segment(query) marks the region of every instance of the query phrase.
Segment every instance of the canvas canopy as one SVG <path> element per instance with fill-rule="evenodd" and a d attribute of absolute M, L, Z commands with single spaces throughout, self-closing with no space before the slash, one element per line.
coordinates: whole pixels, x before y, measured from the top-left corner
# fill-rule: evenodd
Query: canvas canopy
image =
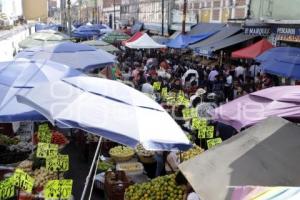
<path fill-rule="evenodd" d="M 144 33 L 142 33 L 144 34 L 134 41 L 125 43 L 125 46 L 132 49 L 153 49 L 166 48 L 166 46 L 164 45 L 162 45 L 154 41 L 148 34 Z"/>
<path fill-rule="evenodd" d="M 274 47 L 273 46 L 267 39 L 263 39 L 245 48 L 241 49 L 237 51 L 232 52 L 232 53 L 231 57 L 234 58 L 254 59 L 258 56 L 260 55 L 267 50 Z"/>
<path fill-rule="evenodd" d="M 300 133 L 300 129 L 297 125 L 278 117 L 271 117 L 222 143 L 222 144 L 212 149 L 207 151 L 193 159 L 186 161 L 178 166 L 202 200 L 223 200 L 228 198 L 230 186 L 258 185 L 263 186 L 299 186 L 300 182 L 299 170 L 300 154 Z"/>

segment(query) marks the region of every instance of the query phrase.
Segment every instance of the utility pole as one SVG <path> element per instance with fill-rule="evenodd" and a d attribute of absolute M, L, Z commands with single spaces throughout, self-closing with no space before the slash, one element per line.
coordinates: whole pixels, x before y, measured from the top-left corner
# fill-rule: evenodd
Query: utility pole
<path fill-rule="evenodd" d="M 182 34 L 185 34 L 186 32 L 185 28 L 186 24 L 186 16 L 187 4 L 187 0 L 184 0 L 183 8 L 183 12 L 182 25 Z"/>
<path fill-rule="evenodd" d="M 68 7 L 68 35 L 71 36 L 71 29 L 72 25 L 71 14 L 71 0 L 69 0 L 67 1 Z"/>
<path fill-rule="evenodd" d="M 114 11 L 113 18 L 113 29 L 116 30 L 116 19 L 115 21 L 116 17 L 116 12 L 115 8 L 116 4 L 115 6 L 115 0 L 113 2 L 113 9 L 114 7 L 113 13 Z"/>
<path fill-rule="evenodd" d="M 60 10 L 61 14 L 60 12 L 61 16 L 61 23 L 65 31 L 66 25 L 66 16 L 65 9 L 66 7 L 65 0 L 61 0 L 60 3 Z"/>
<path fill-rule="evenodd" d="M 161 4 L 162 8 L 162 23 L 161 28 L 162 26 L 161 31 L 163 37 L 164 35 L 164 0 L 162 0 Z"/>

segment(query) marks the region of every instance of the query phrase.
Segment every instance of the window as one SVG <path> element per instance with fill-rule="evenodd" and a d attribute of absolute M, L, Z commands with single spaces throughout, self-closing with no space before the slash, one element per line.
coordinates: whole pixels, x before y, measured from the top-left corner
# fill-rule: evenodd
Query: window
<path fill-rule="evenodd" d="M 244 18 L 246 13 L 245 14 L 245 9 L 243 8 L 236 8 L 235 11 L 235 18 L 237 19 Z"/>
<path fill-rule="evenodd" d="M 242 6 L 246 5 L 246 0 L 236 0 L 236 6 Z"/>
<path fill-rule="evenodd" d="M 210 8 L 211 6 L 211 2 L 209 2 L 211 1 L 207 2 L 207 6 L 205 7 Z"/>
<path fill-rule="evenodd" d="M 212 20 L 214 20 L 218 21 L 219 19 L 220 13 L 220 9 L 214 9 L 213 11 Z"/>
<path fill-rule="evenodd" d="M 221 2 L 218 0 L 219 1 L 214 1 L 213 4 L 214 9 L 215 8 L 219 8 L 221 6 Z"/>

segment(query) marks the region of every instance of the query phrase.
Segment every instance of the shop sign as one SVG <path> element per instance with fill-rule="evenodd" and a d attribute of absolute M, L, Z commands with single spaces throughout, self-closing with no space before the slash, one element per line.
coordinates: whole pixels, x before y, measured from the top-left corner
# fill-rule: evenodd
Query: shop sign
<path fill-rule="evenodd" d="M 278 34 L 277 36 L 276 34 L 276 38 L 278 41 L 282 41 L 295 42 L 300 42 L 300 35 L 288 35 Z"/>
<path fill-rule="evenodd" d="M 254 27 L 250 26 L 252 27 L 245 27 L 245 34 L 248 35 L 266 36 L 270 35 L 271 31 L 270 27 L 261 27 L 257 26 L 259 27 L 252 26 Z"/>
<path fill-rule="evenodd" d="M 282 27 L 278 27 L 273 29 L 273 33 L 283 35 L 300 35 L 300 28 L 283 27 Z"/>

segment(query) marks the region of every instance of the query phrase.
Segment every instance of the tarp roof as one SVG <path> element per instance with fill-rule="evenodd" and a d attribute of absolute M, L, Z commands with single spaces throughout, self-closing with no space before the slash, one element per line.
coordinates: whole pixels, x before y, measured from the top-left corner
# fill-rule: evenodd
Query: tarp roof
<path fill-rule="evenodd" d="M 224 39 L 210 44 L 206 46 L 198 48 L 195 48 L 196 53 L 207 56 L 209 56 L 214 52 L 231 46 L 247 41 L 252 39 L 256 37 L 257 36 L 247 35 L 243 34 L 245 33 L 241 33 Z"/>
<path fill-rule="evenodd" d="M 136 33 L 130 38 L 128 40 L 122 41 L 122 45 L 125 45 L 126 43 L 135 41 L 143 35 L 145 33 L 139 32 Z"/>
<path fill-rule="evenodd" d="M 259 185 L 262 186 L 300 186 L 299 166 L 300 160 L 300 130 L 299 126 L 281 118 L 275 117 L 271 117 L 231 138 L 214 148 L 205 152 L 191 160 L 182 163 L 178 166 L 194 189 L 199 195 L 202 200 L 222 200 L 227 198 L 229 186 Z"/>
<path fill-rule="evenodd" d="M 200 33 L 196 35 L 191 35 L 187 34 L 183 35 L 183 34 L 178 35 L 175 39 L 170 40 L 166 45 L 171 48 L 187 48 L 188 46 L 189 45 L 194 43 L 205 39 L 216 33 L 216 31 L 212 31 L 214 32 L 210 32 Z"/>
<path fill-rule="evenodd" d="M 198 24 L 193 27 L 192 27 L 191 31 L 188 32 L 189 35 L 195 35 L 203 33 L 212 32 L 220 31 L 225 25 L 226 24 L 216 23 L 200 23 Z"/>
<path fill-rule="evenodd" d="M 166 46 L 164 45 L 162 45 L 154 41 L 148 34 L 144 33 L 143 34 L 143 35 L 136 40 L 132 42 L 127 42 L 125 45 L 126 47 L 134 49 L 151 49 L 166 48 Z"/>
<path fill-rule="evenodd" d="M 188 47 L 192 48 L 192 49 L 201 47 L 206 46 L 217 41 L 220 41 L 237 33 L 242 30 L 241 29 L 241 28 L 237 26 L 224 26 L 220 31 L 210 37 L 206 39 L 191 45 Z"/>
<path fill-rule="evenodd" d="M 232 53 L 231 57 L 234 58 L 254 59 L 261 54 L 267 50 L 274 47 L 273 46 L 267 39 L 263 39 L 245 48 L 241 49 L 237 51 L 232 52 Z"/>

